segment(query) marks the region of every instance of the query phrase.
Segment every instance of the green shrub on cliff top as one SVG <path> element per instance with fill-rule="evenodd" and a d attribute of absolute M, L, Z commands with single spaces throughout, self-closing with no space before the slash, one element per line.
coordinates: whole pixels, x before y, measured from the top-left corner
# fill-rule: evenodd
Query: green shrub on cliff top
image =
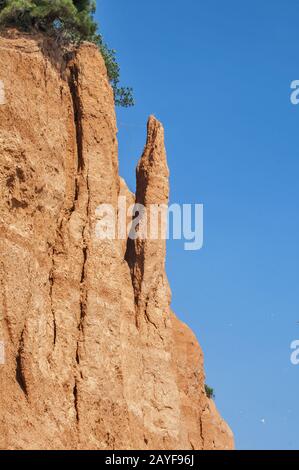
<path fill-rule="evenodd" d="M 115 51 L 108 48 L 101 35 L 97 30 L 98 28 L 93 16 L 95 12 L 96 5 L 94 0 L 0 0 L 0 27 L 4 28 L 9 27 L 15 27 L 26 32 L 39 31 L 54 37 L 60 42 L 77 44 L 83 41 L 89 41 L 95 43 L 99 48 L 105 61 L 110 81 L 113 87 L 116 105 L 128 107 L 134 104 L 131 88 L 127 88 L 119 87 L 120 75 L 120 71 L 119 66 L 116 60 Z"/>

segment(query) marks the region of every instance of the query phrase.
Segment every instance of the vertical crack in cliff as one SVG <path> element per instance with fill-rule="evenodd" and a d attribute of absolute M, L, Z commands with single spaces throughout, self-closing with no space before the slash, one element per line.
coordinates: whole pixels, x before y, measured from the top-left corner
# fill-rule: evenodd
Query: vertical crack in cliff
<path fill-rule="evenodd" d="M 77 424 L 80 418 L 79 413 L 79 407 L 78 398 L 79 394 L 78 385 L 78 374 L 82 379 L 82 372 L 80 369 L 80 345 L 84 339 L 84 322 L 86 314 L 87 296 L 86 281 L 86 269 L 88 257 L 88 250 L 86 232 L 89 221 L 90 193 L 88 177 L 88 169 L 85 164 L 83 148 L 83 115 L 82 111 L 83 107 L 79 89 L 79 83 L 80 69 L 73 59 L 69 66 L 69 78 L 68 83 L 72 99 L 74 119 L 76 139 L 77 159 L 77 174 L 75 180 L 75 188 L 73 212 L 80 197 L 84 197 L 84 191 L 86 191 L 87 199 L 85 206 L 85 219 L 82 230 L 82 266 L 80 278 L 80 317 L 78 325 L 78 333 L 75 357 L 77 368 L 75 379 L 75 384 L 73 390 L 74 402 Z"/>
<path fill-rule="evenodd" d="M 74 404 L 75 411 L 76 415 L 76 421 L 79 422 L 79 417 L 78 400 L 78 394 L 77 381 L 75 378 L 75 383 L 73 388 Z"/>
<path fill-rule="evenodd" d="M 204 451 L 205 447 L 205 442 L 203 428 L 202 417 L 204 410 L 205 412 L 205 407 L 202 411 L 202 412 L 199 418 L 199 430 L 200 436 L 202 443 L 202 448 Z"/>
<path fill-rule="evenodd" d="M 55 311 L 53 303 L 53 292 L 54 278 L 55 258 L 55 247 L 52 248 L 51 260 L 52 264 L 51 269 L 49 275 L 49 283 L 50 287 L 49 290 L 50 302 L 51 310 L 53 321 L 53 347 L 55 347 L 56 343 L 57 332 L 56 319 Z"/>
<path fill-rule="evenodd" d="M 28 397 L 28 393 L 25 376 L 24 377 L 23 364 L 22 355 L 24 347 L 24 328 L 21 333 L 20 339 L 19 341 L 18 350 L 16 358 L 16 380 L 20 387 L 26 397 L 27 399 Z"/>
<path fill-rule="evenodd" d="M 15 358 L 15 378 L 27 401 L 29 401 L 29 393 L 28 386 L 30 382 L 27 382 L 25 371 L 29 370 L 28 357 L 28 334 L 25 338 L 25 333 L 29 330 L 28 329 L 27 315 L 25 315 L 20 335 L 18 340 L 17 351 Z M 27 311 L 29 311 L 32 304 L 32 292 L 30 289 L 27 294 Z M 31 271 L 28 265 L 27 270 L 28 270 L 27 275 L 30 280 L 31 276 Z M 25 339 L 26 339 L 27 344 L 25 344 Z"/>
<path fill-rule="evenodd" d="M 78 163 L 78 173 L 83 170 L 84 166 L 83 147 L 83 143 L 82 118 L 82 105 L 80 96 L 79 91 L 79 69 L 77 65 L 73 62 L 69 67 L 69 73 L 70 71 L 69 80 L 69 86 L 72 99 L 74 114 L 75 125 L 76 137 L 77 153 Z"/>

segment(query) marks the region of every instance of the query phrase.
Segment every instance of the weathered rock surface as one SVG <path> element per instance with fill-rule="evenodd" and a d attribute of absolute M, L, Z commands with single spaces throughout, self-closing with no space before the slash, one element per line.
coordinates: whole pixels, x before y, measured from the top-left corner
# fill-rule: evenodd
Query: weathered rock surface
<path fill-rule="evenodd" d="M 120 194 L 131 204 L 136 200 L 118 174 L 117 133 L 112 91 L 108 82 L 104 63 L 95 46 L 86 43 L 77 51 L 63 56 L 55 46 L 42 38 L 11 33 L 0 39 L 0 78 L 4 83 L 6 103 L 0 106 L 0 339 L 5 345 L 5 364 L 0 366 L 0 449 L 228 449 L 233 447 L 233 435 L 204 391 L 203 356 L 194 334 L 170 311 L 170 291 L 165 271 L 165 242 L 161 240 L 99 240 L 95 235 L 97 208 L 101 203 L 110 204 L 117 210 Z M 167 204 L 169 191 L 167 166 L 162 125 L 152 116 L 149 120 L 147 142 L 137 170 L 136 204 Z"/>

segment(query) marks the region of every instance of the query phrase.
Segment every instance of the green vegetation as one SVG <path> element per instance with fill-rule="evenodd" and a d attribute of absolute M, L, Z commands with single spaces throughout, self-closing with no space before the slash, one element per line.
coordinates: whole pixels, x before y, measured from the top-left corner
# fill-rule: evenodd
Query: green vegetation
<path fill-rule="evenodd" d="M 95 0 L 0 0 L 0 28 L 15 27 L 23 31 L 30 32 L 39 31 L 56 38 L 57 42 L 61 44 L 78 44 L 83 41 L 89 41 L 95 43 L 99 48 L 105 60 L 109 78 L 114 91 L 116 105 L 127 107 L 134 105 L 132 89 L 119 86 L 120 76 L 120 70 L 116 58 L 115 51 L 109 48 L 105 43 L 99 31 L 93 16 L 95 12 L 96 4 Z"/>
<path fill-rule="evenodd" d="M 211 399 L 215 399 L 214 389 L 210 387 L 206 384 L 205 385 L 205 392 L 208 398 Z"/>

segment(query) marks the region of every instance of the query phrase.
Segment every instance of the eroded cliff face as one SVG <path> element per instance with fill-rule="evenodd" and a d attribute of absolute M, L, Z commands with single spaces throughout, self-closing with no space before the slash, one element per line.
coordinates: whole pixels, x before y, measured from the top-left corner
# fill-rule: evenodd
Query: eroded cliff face
<path fill-rule="evenodd" d="M 202 352 L 192 332 L 175 317 L 170 308 L 171 295 L 165 271 L 165 242 L 161 240 L 99 240 L 95 235 L 98 205 L 110 203 L 117 210 L 118 195 L 125 196 L 130 204 L 137 202 L 145 205 L 168 202 L 168 173 L 162 125 L 153 117 L 149 118 L 147 142 L 137 169 L 137 189 L 135 198 L 118 174 L 117 133 L 113 97 L 102 58 L 94 45 L 83 44 L 78 51 L 63 55 L 53 44 L 41 38 L 11 34 L 0 39 L 0 78 L 4 83 L 6 103 L 0 106 L 0 235 L 0 339 L 5 343 L 5 364 L 0 365 L 0 449 L 229 449 L 233 447 L 233 434 L 205 394 Z"/>

